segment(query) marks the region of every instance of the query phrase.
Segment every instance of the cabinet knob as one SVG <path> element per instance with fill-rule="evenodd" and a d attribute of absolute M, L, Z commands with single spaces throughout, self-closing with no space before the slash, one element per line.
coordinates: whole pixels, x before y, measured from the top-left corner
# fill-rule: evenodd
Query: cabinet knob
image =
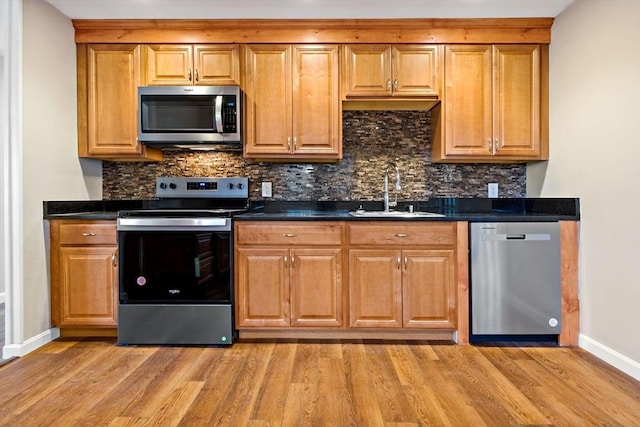
<path fill-rule="evenodd" d="M 403 233 L 398 233 L 394 235 L 397 237 L 402 238 L 409 236 L 407 235 L 409 234 Z"/>
<path fill-rule="evenodd" d="M 84 232 L 83 231 L 82 236 L 87 237 L 96 236 L 96 233 L 90 232 Z"/>
<path fill-rule="evenodd" d="M 296 234 L 294 233 L 283 233 L 282 236 L 285 237 L 296 237 Z"/>

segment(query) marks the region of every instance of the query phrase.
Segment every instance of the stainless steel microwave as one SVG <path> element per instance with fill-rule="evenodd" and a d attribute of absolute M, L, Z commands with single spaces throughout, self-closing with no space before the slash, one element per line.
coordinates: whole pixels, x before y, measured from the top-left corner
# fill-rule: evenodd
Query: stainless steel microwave
<path fill-rule="evenodd" d="M 241 92 L 239 86 L 140 86 L 138 90 L 138 140 L 150 146 L 192 149 L 227 150 L 242 150 L 241 129 Z"/>

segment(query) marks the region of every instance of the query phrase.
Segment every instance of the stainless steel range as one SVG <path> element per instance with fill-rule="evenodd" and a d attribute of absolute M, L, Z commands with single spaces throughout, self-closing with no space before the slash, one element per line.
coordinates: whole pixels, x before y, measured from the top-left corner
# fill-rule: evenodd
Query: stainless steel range
<path fill-rule="evenodd" d="M 119 256 L 119 274 L 118 345 L 148 344 L 169 345 L 231 345 L 234 339 L 233 304 L 233 262 L 231 217 L 236 214 L 248 211 L 248 178 L 171 178 L 157 178 L 156 189 L 157 200 L 152 201 L 148 210 L 119 211 L 117 221 Z"/>

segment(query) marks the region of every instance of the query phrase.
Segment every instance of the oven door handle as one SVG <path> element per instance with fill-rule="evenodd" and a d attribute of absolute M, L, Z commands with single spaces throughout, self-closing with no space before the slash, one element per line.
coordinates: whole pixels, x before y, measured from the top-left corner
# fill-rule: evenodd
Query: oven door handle
<path fill-rule="evenodd" d="M 144 218 L 137 217 L 133 218 L 117 218 L 117 231 L 179 231 L 183 230 L 224 231 L 231 231 L 231 219 L 218 217 L 184 218 Z"/>

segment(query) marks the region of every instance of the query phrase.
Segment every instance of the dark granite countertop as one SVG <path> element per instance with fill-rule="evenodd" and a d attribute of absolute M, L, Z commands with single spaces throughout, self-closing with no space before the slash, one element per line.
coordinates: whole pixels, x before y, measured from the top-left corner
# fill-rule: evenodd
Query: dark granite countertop
<path fill-rule="evenodd" d="M 464 221 L 487 222 L 580 220 L 579 199 L 574 198 L 433 198 L 420 201 L 401 201 L 393 210 L 406 212 L 412 205 L 415 212 L 432 212 L 443 216 L 401 218 L 393 217 L 354 217 L 348 213 L 361 207 L 368 211 L 383 211 L 382 201 L 269 201 L 252 203 L 252 212 L 234 217 L 238 220 L 340 220 L 369 221 L 373 220 L 392 221 Z"/>
<path fill-rule="evenodd" d="M 571 198 L 433 198 L 420 201 L 401 201 L 394 210 L 406 212 L 411 204 L 415 212 L 430 212 L 444 215 L 433 217 L 413 217 L 409 220 L 422 221 L 453 221 L 498 222 L 580 220 L 579 198 Z M 389 218 L 353 217 L 348 213 L 361 207 L 369 211 L 383 211 L 382 201 L 253 201 L 250 212 L 233 218 L 237 220 L 347 220 L 360 221 L 365 220 L 406 221 L 406 218 Z M 45 219 L 116 219 L 118 210 L 145 209 L 156 208 L 157 200 L 145 200 L 56 201 L 43 201 L 43 215 Z"/>

